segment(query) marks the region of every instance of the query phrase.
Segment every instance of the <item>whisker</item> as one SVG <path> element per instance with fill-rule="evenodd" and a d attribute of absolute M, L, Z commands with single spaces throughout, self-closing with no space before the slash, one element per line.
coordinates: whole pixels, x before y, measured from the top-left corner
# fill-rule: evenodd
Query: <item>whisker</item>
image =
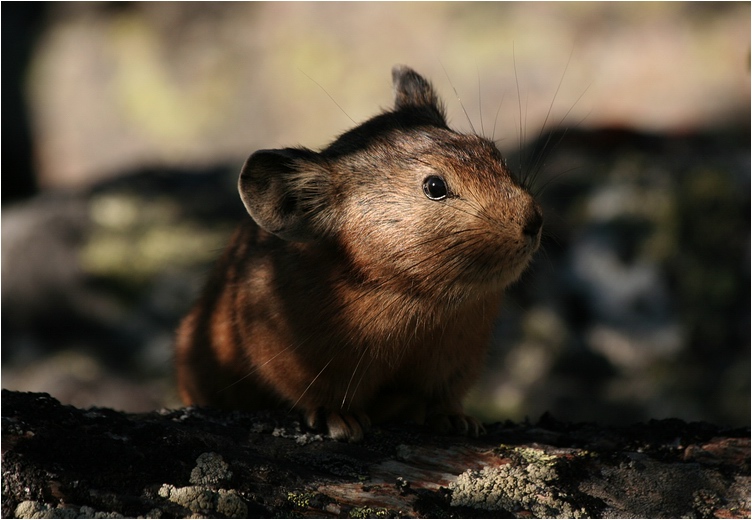
<path fill-rule="evenodd" d="M 289 345 L 285 347 L 265 361 L 259 364 L 254 365 L 246 374 L 232 383 L 221 389 L 217 392 L 223 392 L 247 379 L 281 355 L 291 351 L 294 352 L 303 346 L 307 341 L 311 339 L 312 335 L 300 341 L 295 345 Z"/>
<path fill-rule="evenodd" d="M 349 115 L 337 102 L 329 93 L 326 89 L 310 76 L 303 71 L 302 69 L 298 68 L 299 73 L 300 72 L 319 87 L 330 99 L 339 109 L 352 123 L 357 124 L 355 120 L 350 117 Z"/>
<path fill-rule="evenodd" d="M 572 47 L 565 66 L 548 108 L 547 112 L 537 137 L 536 144 L 541 139 L 548 123 L 557 97 L 562 85 L 572 57 L 573 49 Z M 536 157 L 525 176 L 525 183 L 528 187 L 533 184 L 538 172 L 541 168 L 546 155 L 545 151 L 551 139 L 550 132 L 545 143 L 544 143 L 540 153 L 536 154 Z M 562 124 L 566 116 L 573 108 L 572 106 L 559 123 Z M 535 149 L 531 153 L 535 154 Z"/>
<path fill-rule="evenodd" d="M 446 69 L 441 61 L 439 62 L 449 82 L 451 87 L 454 92 L 457 99 L 470 126 L 473 133 L 477 135 L 477 133 L 470 117 L 462 102 L 460 97 Z"/>
<path fill-rule="evenodd" d="M 372 356 L 368 364 L 365 369 L 362 373 L 354 389 L 353 388 L 353 393 L 351 399 L 351 404 L 353 401 L 356 393 L 372 364 L 375 358 Z M 350 405 L 348 405 L 348 412 L 350 409 Z M 355 374 L 354 370 L 352 378 Z M 344 399 L 343 404 L 344 406 Z M 348 386 L 349 388 L 349 383 Z"/>
<path fill-rule="evenodd" d="M 564 123 L 574 109 L 580 102 L 589 89 L 590 85 L 584 89 L 556 124 L 555 128 L 563 128 L 563 131 L 556 135 L 549 131 L 543 140 L 552 117 L 554 104 L 559 95 L 573 56 L 574 48 L 572 48 L 557 85 L 536 139 L 527 156 L 523 153 L 522 140 L 520 144 L 519 153 L 520 183 L 526 189 L 531 190 L 536 184 L 548 156 L 563 140 L 569 128 L 564 127 Z M 520 105 L 520 118 L 522 113 L 519 89 L 519 81 L 517 81 L 518 93 L 518 105 Z M 578 127 L 587 118 L 589 113 L 573 126 Z M 520 135 L 525 135 L 521 123 Z M 516 61 L 515 63 L 515 75 L 517 80 Z M 536 196 L 542 192 L 536 189 Z M 550 179 L 546 184 L 551 183 Z"/>
<path fill-rule="evenodd" d="M 363 351 L 359 357 L 355 367 L 346 387 L 342 401 L 341 406 L 343 409 L 346 402 L 350 387 L 362 361 L 368 351 L 367 348 L 364 348 Z M 353 392 L 353 398 L 357 389 L 357 385 Z"/>
<path fill-rule="evenodd" d="M 481 87 L 480 72 L 478 67 L 476 63 L 476 68 L 478 84 L 478 109 L 481 127 L 481 136 L 485 138 L 485 132 L 484 128 L 483 117 L 481 97 Z"/>
<path fill-rule="evenodd" d="M 513 50 L 513 67 L 515 75 L 515 81 L 517 94 L 519 122 L 518 137 L 518 152 L 520 164 L 520 171 L 523 172 L 522 162 L 523 158 L 523 150 L 522 150 L 524 138 L 523 131 L 522 107 L 519 80 L 519 76 L 517 71 L 516 58 L 516 54 L 514 42 L 512 42 Z"/>
<path fill-rule="evenodd" d="M 311 387 L 326 369 L 331 363 L 334 359 L 334 355 L 324 366 L 307 386 L 300 396 L 290 408 L 289 411 L 290 412 L 295 409 L 298 404 Z"/>
<path fill-rule="evenodd" d="M 579 165 L 566 170 L 562 171 L 548 179 L 545 183 L 535 189 L 534 196 L 538 197 L 544 193 L 546 189 L 555 181 L 567 174 L 580 169 Z"/>
<path fill-rule="evenodd" d="M 491 140 L 495 142 L 495 131 L 497 126 L 498 116 L 503 103 L 504 98 L 505 94 L 505 91 L 502 92 L 501 100 L 498 105 L 494 120 L 494 124 L 493 127 Z"/>

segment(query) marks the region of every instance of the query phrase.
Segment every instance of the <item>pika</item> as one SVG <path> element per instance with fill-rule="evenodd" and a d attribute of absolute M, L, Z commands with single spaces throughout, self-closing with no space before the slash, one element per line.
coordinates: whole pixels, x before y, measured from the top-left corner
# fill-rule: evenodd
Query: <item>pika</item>
<path fill-rule="evenodd" d="M 455 132 L 448 127 L 443 105 L 430 82 L 408 67 L 396 65 L 392 71 L 395 105 L 340 136 L 319 153 L 303 148 L 258 150 L 248 158 L 239 174 L 239 195 L 251 218 L 241 223 L 213 271 L 200 298 L 178 328 L 176 343 L 176 374 L 180 393 L 185 404 L 247 410 L 280 407 L 300 410 L 310 428 L 326 428 L 333 439 L 358 442 L 373 423 L 399 420 L 425 424 L 434 431 L 476 436 L 484 431 L 481 422 L 465 414 L 462 401 L 482 370 L 503 290 L 520 276 L 539 246 L 543 219 L 541 209 L 528 191 L 512 176 L 495 144 L 481 136 Z"/>

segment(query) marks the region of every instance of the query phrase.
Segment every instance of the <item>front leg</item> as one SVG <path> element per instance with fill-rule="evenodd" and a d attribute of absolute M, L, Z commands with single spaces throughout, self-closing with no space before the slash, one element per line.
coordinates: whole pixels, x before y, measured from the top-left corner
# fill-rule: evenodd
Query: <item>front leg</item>
<path fill-rule="evenodd" d="M 480 421 L 464 412 L 464 407 L 462 402 L 475 378 L 467 376 L 474 371 L 462 370 L 454 373 L 441 384 L 434 388 L 428 401 L 428 405 L 426 409 L 426 424 L 431 430 L 441 434 L 456 434 L 477 437 L 486 433 L 485 429 Z"/>
<path fill-rule="evenodd" d="M 486 432 L 483 426 L 476 418 L 465 414 L 462 404 L 457 400 L 438 400 L 434 397 L 423 395 L 417 389 L 408 392 L 391 389 L 382 391 L 368 409 L 374 423 L 401 421 L 423 425 L 428 428 L 431 432 L 441 434 L 456 434 L 476 437 Z"/>
<path fill-rule="evenodd" d="M 426 426 L 436 433 L 443 434 L 455 434 L 469 436 L 474 438 L 485 434 L 486 430 L 480 421 L 474 417 L 465 414 L 461 406 L 457 409 L 453 407 L 437 406 L 433 406 L 429 408 L 426 420 Z"/>
<path fill-rule="evenodd" d="M 368 415 L 362 412 L 349 412 L 328 410 L 324 408 L 320 408 L 305 412 L 305 417 L 306 423 L 310 428 L 318 430 L 326 429 L 330 437 L 335 440 L 355 443 L 361 441 L 365 433 L 370 430 L 371 423 Z"/>

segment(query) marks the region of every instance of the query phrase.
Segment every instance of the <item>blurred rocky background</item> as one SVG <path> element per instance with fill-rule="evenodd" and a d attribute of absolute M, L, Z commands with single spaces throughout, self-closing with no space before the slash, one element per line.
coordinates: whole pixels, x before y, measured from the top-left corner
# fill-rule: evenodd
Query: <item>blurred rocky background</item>
<path fill-rule="evenodd" d="M 507 297 L 485 375 L 472 396 L 470 408 L 487 420 L 535 418 L 547 410 L 562 420 L 619 423 L 670 417 L 740 426 L 750 422 L 750 3 L 57 3 L 2 3 L 2 387 L 48 392 L 65 403 L 137 411 L 178 406 L 172 378 L 171 337 L 236 222 L 245 215 L 234 187 L 242 161 L 256 149 L 299 144 L 315 148 L 391 103 L 390 68 L 405 62 L 431 79 L 445 99 L 453 127 L 494 137 L 519 176 L 532 178 L 546 215 L 546 237 L 533 265 Z"/>

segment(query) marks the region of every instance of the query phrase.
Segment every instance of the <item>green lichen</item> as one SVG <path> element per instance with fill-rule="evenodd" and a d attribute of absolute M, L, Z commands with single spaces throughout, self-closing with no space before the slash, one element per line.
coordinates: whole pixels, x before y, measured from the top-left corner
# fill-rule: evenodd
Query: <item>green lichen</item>
<path fill-rule="evenodd" d="M 387 518 L 389 515 L 388 510 L 383 508 L 363 507 L 355 507 L 349 511 L 349 518 L 359 518 L 363 519 L 368 518 Z"/>
<path fill-rule="evenodd" d="M 528 512 L 538 518 L 587 518 L 587 512 L 583 509 L 576 509 L 570 502 L 567 493 L 557 488 L 556 481 L 558 477 L 554 461 L 548 455 L 541 457 L 537 450 L 523 448 L 517 451 L 524 457 L 535 458 L 537 461 L 519 465 L 507 464 L 499 467 L 485 468 L 480 471 L 469 470 L 459 476 L 455 482 L 450 485 L 453 506 L 464 506 L 487 510 L 503 510 L 511 513 Z"/>
<path fill-rule="evenodd" d="M 315 495 L 309 492 L 305 493 L 288 492 L 287 497 L 288 501 L 300 508 L 308 508 L 310 504 L 311 499 L 313 499 Z"/>
<path fill-rule="evenodd" d="M 693 506 L 702 518 L 711 518 L 715 516 L 715 512 L 722 503 L 722 500 L 717 493 L 711 490 L 703 489 L 693 492 Z"/>
<path fill-rule="evenodd" d="M 527 462 L 531 464 L 541 464 L 549 466 L 553 466 L 559 458 L 557 456 L 548 454 L 543 450 L 526 447 L 516 447 L 512 450 L 518 454 Z"/>

